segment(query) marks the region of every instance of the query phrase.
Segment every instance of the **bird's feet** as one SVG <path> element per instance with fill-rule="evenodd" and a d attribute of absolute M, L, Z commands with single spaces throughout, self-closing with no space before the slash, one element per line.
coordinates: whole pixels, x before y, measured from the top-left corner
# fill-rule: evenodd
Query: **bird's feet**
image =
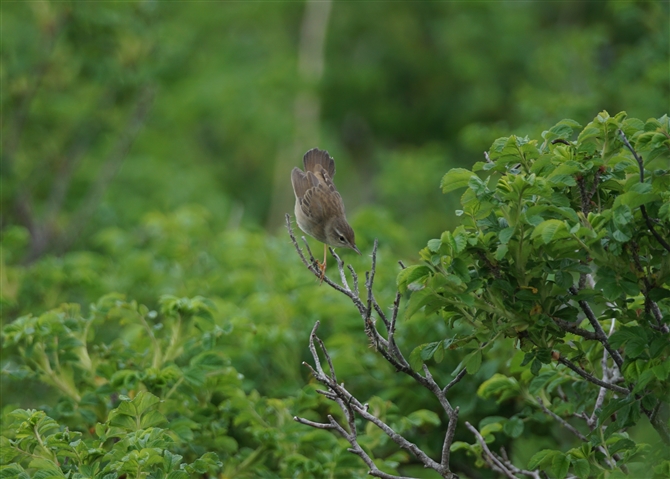
<path fill-rule="evenodd" d="M 320 284 L 322 284 L 325 276 L 326 267 L 326 263 L 325 261 L 322 263 L 317 261 L 317 262 L 320 272 L 321 270 L 320 280 Z"/>

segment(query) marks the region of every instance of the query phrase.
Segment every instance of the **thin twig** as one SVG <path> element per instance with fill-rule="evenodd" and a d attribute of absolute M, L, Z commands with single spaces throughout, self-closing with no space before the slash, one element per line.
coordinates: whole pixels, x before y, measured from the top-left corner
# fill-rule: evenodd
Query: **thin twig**
<path fill-rule="evenodd" d="M 456 377 L 450 382 L 446 385 L 442 391 L 442 392 L 445 396 L 451 388 L 456 384 L 464 377 L 467 372 L 467 371 L 464 367 L 464 369 L 460 371 Z"/>
<path fill-rule="evenodd" d="M 399 291 L 397 291 L 392 308 L 391 320 L 388 331 L 388 340 L 393 353 L 401 362 L 405 362 L 402 364 L 407 367 L 409 366 L 406 362 L 404 358 L 399 350 L 397 345 L 395 341 L 395 335 L 397 316 L 398 314 L 401 295 Z"/>
<path fill-rule="evenodd" d="M 477 429 L 473 427 L 470 423 L 466 421 L 465 424 L 468 429 L 474 434 L 481 447 L 482 447 L 484 460 L 495 470 L 510 479 L 518 479 L 500 460 L 497 456 L 492 453 L 488 447 L 484 439 Z"/>
<path fill-rule="evenodd" d="M 348 264 L 347 266 L 351 273 L 353 281 L 353 291 L 358 297 L 359 293 L 359 289 L 358 276 L 354 269 L 352 265 Z"/>
<path fill-rule="evenodd" d="M 332 247 L 328 247 L 329 250 L 332 256 L 336 259 L 337 265 L 340 275 L 341 282 L 344 288 L 351 291 L 347 281 L 346 276 L 344 269 L 344 263 L 342 259 L 335 252 Z"/>
<path fill-rule="evenodd" d="M 561 330 L 583 337 L 590 340 L 598 340 L 599 336 L 594 332 L 589 331 L 578 327 L 577 323 L 570 322 L 557 317 L 551 316 L 552 320 L 558 325 Z"/>
<path fill-rule="evenodd" d="M 459 413 L 459 407 L 453 408 L 453 413 L 449 417 L 449 421 L 443 444 L 441 460 L 441 464 L 445 469 L 449 467 L 451 447 L 453 443 L 458 419 Z"/>
<path fill-rule="evenodd" d="M 563 357 L 559 357 L 558 362 L 566 366 L 570 369 L 578 374 L 588 381 L 599 386 L 603 387 L 622 395 L 627 395 L 631 392 L 627 389 L 613 384 L 607 383 L 597 378 L 578 367 L 573 363 L 569 360 Z"/>
<path fill-rule="evenodd" d="M 536 397 L 539 406 L 546 414 L 550 416 L 556 420 L 564 427 L 570 431 L 581 440 L 588 443 L 588 439 L 578 430 L 564 419 L 559 416 L 555 413 L 547 408 L 543 403 L 543 401 L 540 397 Z"/>

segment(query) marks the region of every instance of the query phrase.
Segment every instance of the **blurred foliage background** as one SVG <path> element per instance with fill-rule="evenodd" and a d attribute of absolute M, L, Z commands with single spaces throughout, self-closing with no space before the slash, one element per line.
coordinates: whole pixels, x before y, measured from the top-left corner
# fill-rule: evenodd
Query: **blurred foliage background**
<path fill-rule="evenodd" d="M 668 3 L 653 1 L 571 2 L 164 2 L 147 0 L 122 2 L 2 2 L 2 155 L 1 198 L 2 258 L 0 278 L 3 324 L 27 314 L 37 315 L 64 302 L 77 302 L 84 308 L 108 292 L 117 292 L 154 308 L 160 294 L 210 297 L 217 306 L 216 319 L 230 328 L 224 354 L 244 377 L 242 389 L 290 401 L 310 380 L 299 364 L 307 358 L 307 335 L 318 318 L 339 372 L 362 397 L 375 395 L 403 407 L 435 407 L 420 391 L 410 390 L 367 347 L 354 311 L 334 292 L 317 286 L 297 261 L 283 229 L 283 214 L 293 210 L 289 173 L 310 147 L 327 148 L 337 161 L 337 180 L 362 251 L 369 251 L 374 238 L 380 238 L 379 297 L 388 304 L 394 292 L 398 258 L 412 263 L 424 242 L 452 226 L 456 199 L 439 194 L 439 180 L 449 168 L 479 162 L 494 139 L 511 134 L 535 136 L 564 117 L 586 123 L 600 110 L 621 111 L 643 120 L 670 110 Z M 37 381 L 13 389 L 12 350 L 3 351 L 3 405 L 50 408 L 60 399 Z M 461 417 L 472 421 L 513 406 L 473 398 L 478 383 L 510 360 L 504 350 L 461 386 Z M 404 325 L 403 345 L 409 349 L 443 326 L 425 317 Z M 516 453 L 529 456 L 549 439 L 539 430 L 521 438 Z M 367 259 L 343 255 L 361 270 Z M 467 474 L 467 460 L 455 457 Z"/>

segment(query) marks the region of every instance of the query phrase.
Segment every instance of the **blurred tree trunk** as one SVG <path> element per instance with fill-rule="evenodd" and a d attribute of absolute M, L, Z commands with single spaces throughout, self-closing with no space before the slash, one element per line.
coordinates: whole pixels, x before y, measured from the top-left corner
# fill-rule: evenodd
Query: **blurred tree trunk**
<path fill-rule="evenodd" d="M 304 152 L 313 147 L 326 147 L 318 144 L 320 137 L 320 111 L 321 107 L 318 88 L 323 76 L 325 57 L 325 40 L 331 8 L 331 0 L 307 0 L 302 23 L 298 55 L 298 76 L 300 84 L 293 106 L 294 126 L 293 142 L 279 151 L 275 165 L 270 211 L 266 225 L 268 229 L 274 229 L 283 223 L 284 213 L 293 211 L 293 195 L 290 183 L 290 172 L 294 166 L 302 166 L 301 159 Z"/>

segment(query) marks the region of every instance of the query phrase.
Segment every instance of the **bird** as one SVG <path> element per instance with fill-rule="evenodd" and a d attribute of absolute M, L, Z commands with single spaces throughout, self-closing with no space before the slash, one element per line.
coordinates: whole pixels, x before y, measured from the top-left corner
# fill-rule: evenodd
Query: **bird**
<path fill-rule="evenodd" d="M 304 171 L 295 166 L 291 173 L 291 180 L 296 200 L 294 211 L 297 223 L 301 230 L 324 244 L 324 260 L 319 265 L 322 282 L 325 275 L 327 254 L 327 246 L 349 248 L 361 254 L 355 243 L 355 234 L 353 229 L 346 220 L 344 204 L 341 196 L 337 190 L 333 181 L 335 173 L 335 161 L 327 151 L 314 148 L 305 153 L 303 159 Z"/>

